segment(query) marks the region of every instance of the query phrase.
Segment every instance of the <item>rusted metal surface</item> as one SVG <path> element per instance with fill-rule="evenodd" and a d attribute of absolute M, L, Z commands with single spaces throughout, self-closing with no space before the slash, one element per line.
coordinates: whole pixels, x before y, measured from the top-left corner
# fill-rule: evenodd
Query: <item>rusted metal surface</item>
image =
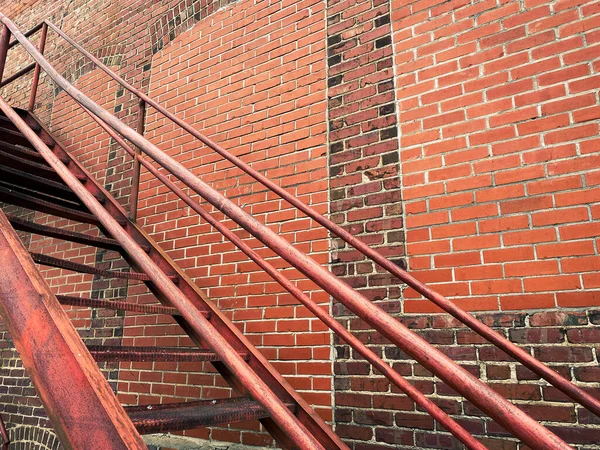
<path fill-rule="evenodd" d="M 120 246 L 116 240 L 99 236 L 93 236 L 83 233 L 76 232 L 39 224 L 9 215 L 8 218 L 12 226 L 17 230 L 36 234 L 91 246 L 112 250 L 119 250 Z"/>
<path fill-rule="evenodd" d="M 0 179 L 5 182 L 15 185 L 25 185 L 28 189 L 41 192 L 48 195 L 79 204 L 79 200 L 64 183 L 55 181 L 47 178 L 34 175 L 27 172 L 4 165 L 0 165 Z"/>
<path fill-rule="evenodd" d="M 12 122 L 6 117 L 2 115 L 0 115 L 0 126 L 4 127 L 5 128 L 14 128 L 16 131 L 16 128 Z M 37 123 L 31 122 L 29 124 L 32 129 L 36 131 L 40 131 L 41 127 Z M 26 111 L 15 108 L 15 110 L 18 114 L 20 110 L 21 111 L 21 115 L 22 117 L 27 116 Z"/>
<path fill-rule="evenodd" d="M 141 169 L 140 164 L 139 157 L 141 153 L 139 149 L 136 148 L 133 163 L 133 168 L 131 192 L 130 209 L 130 217 L 133 221 L 137 220 L 137 216 L 139 192 L 140 172 Z M 140 135 L 144 135 L 144 127 L 146 111 L 146 103 L 140 98 L 138 106 L 138 116 L 137 131 Z"/>
<path fill-rule="evenodd" d="M 103 277 L 124 279 L 142 281 L 149 281 L 152 279 L 145 273 L 122 271 L 105 270 L 99 268 L 78 263 L 68 260 L 58 258 L 34 252 L 30 252 L 33 260 L 39 264 L 73 271 L 81 273 L 92 274 Z M 177 280 L 176 276 L 171 276 L 170 278 L 172 282 L 176 282 Z"/>
<path fill-rule="evenodd" d="M 26 194 L 14 190 L 9 187 L 0 184 L 0 195 L 3 202 L 14 205 L 43 212 L 57 216 L 86 223 L 97 224 L 97 219 L 91 214 L 59 205 L 54 202 L 48 201 Z"/>
<path fill-rule="evenodd" d="M 101 69 L 124 87 L 220 155 L 275 193 L 368 257 L 390 273 L 399 279 L 496 346 L 501 349 L 592 412 L 600 417 L 600 401 L 590 395 L 510 341 L 487 326 L 440 294 L 431 289 L 381 254 L 342 228 L 325 217 L 245 163 L 240 159 L 215 143 L 157 103 L 145 94 L 128 83 L 50 22 L 46 21 L 48 25 L 71 45 L 83 54 Z"/>
<path fill-rule="evenodd" d="M 34 184 L 25 186 L 20 180 L 14 181 L 14 177 L 7 177 L 6 178 L 0 176 L 0 186 L 17 194 L 22 194 L 57 205 L 58 206 L 80 212 L 86 212 L 80 203 L 67 200 L 47 193 L 44 188 L 39 189 L 39 186 L 35 186 Z"/>
<path fill-rule="evenodd" d="M 50 420 L 64 447 L 68 449 L 80 449 L 89 448 L 89 443 L 93 441 L 95 448 L 126 449 L 147 449 L 143 442 L 63 310 L 35 266 L 28 253 L 2 211 L 0 211 L 0 259 L 5 267 L 9 267 L 0 278 L 0 313 L 20 355 L 24 366 L 33 382 Z"/>
<path fill-rule="evenodd" d="M 166 348 L 139 346 L 136 347 L 120 346 L 94 345 L 90 345 L 86 347 L 97 362 L 117 362 L 121 361 L 134 362 L 206 362 L 220 361 L 219 356 L 212 351 L 193 348 Z M 241 355 L 246 360 L 247 355 Z"/>
<path fill-rule="evenodd" d="M 36 97 L 39 83 L 40 69 L 41 71 L 39 64 L 35 63 L 35 70 L 32 82 L 32 85 L 29 102 L 27 109 L 29 111 L 33 111 L 35 104 Z M 43 54 L 45 48 L 48 28 L 47 24 L 43 21 L 39 45 L 39 50 L 40 54 Z"/>
<path fill-rule="evenodd" d="M 4 25 L 0 34 L 0 84 L 3 79 L 6 62 L 9 46 L 10 36 L 11 34 L 8 26 Z"/>
<path fill-rule="evenodd" d="M 201 427 L 220 425 L 249 420 L 255 420 L 268 417 L 268 413 L 259 403 L 248 398 L 229 398 L 225 399 L 205 400 L 183 403 L 178 403 L 154 405 L 147 405 L 125 408 L 134 424 L 140 433 L 144 434 L 170 432 Z M 287 405 L 292 410 L 294 405 Z"/>
<path fill-rule="evenodd" d="M 220 326 L 224 326 L 222 313 L 211 314 L 210 322 L 198 310 L 195 304 L 186 296 L 139 246 L 136 242 L 115 219 L 93 196 L 87 189 L 88 182 L 84 187 L 71 172 L 28 126 L 4 100 L 0 97 L 0 108 L 15 124 L 47 161 L 95 215 L 104 227 L 122 246 L 124 250 L 134 260 L 141 271 L 148 274 L 156 290 L 160 290 L 164 299 L 179 310 L 187 331 L 201 340 L 218 355 L 230 376 L 225 378 L 235 385 L 242 387 L 269 411 L 272 423 L 264 422 L 279 441 L 289 448 L 296 446 L 303 449 L 347 449 L 347 447 L 307 405 L 301 418 L 305 421 L 310 418 L 310 432 L 297 417 L 290 413 L 281 399 L 273 393 L 270 386 L 264 380 L 264 376 L 272 372 L 277 373 L 272 368 L 260 375 L 250 369 L 245 361 L 231 345 L 227 335 L 235 334 L 234 326 L 229 323 L 226 330 L 218 331 L 213 327 L 212 322 L 218 322 Z M 16 29 L 15 35 L 29 52 L 37 52 L 33 47 Z M 265 361 L 253 347 L 251 361 L 260 361 L 265 371 Z M 287 383 L 280 379 L 279 388 L 293 392 Z M 37 62 L 47 71 L 45 60 L 41 57 Z M 250 346 L 248 341 L 238 341 Z M 302 401 L 298 396 L 297 404 Z M 52 76 L 61 76 L 54 72 Z"/>
<path fill-rule="evenodd" d="M 12 129 L 6 128 L 0 126 L 0 132 L 2 136 L 3 141 L 14 145 L 27 146 L 28 142 L 26 138 L 19 132 Z"/>
<path fill-rule="evenodd" d="M 29 151 L 19 146 L 14 146 L 9 144 L 3 143 L 5 145 L 0 145 L 0 161 L 3 166 L 10 167 L 35 175 L 48 179 L 56 181 L 61 181 L 54 171 L 48 166 L 42 163 Z"/>
<path fill-rule="evenodd" d="M 147 161 L 145 157 L 138 155 L 138 159 L 143 166 L 220 233 L 227 238 L 299 301 L 310 311 L 368 361 L 378 370 L 449 431 L 469 448 L 482 450 L 486 448 L 469 433 L 445 413 L 441 409 L 407 381 L 357 338 L 350 333 L 338 322 L 321 308 L 288 279 L 280 273 L 225 226 L 215 219 L 196 202 Z M 128 144 L 113 131 L 92 116 L 98 123 L 129 155 L 134 156 L 135 152 Z"/>
<path fill-rule="evenodd" d="M 12 128 L 13 127 L 8 128 L 1 126 L 4 124 L 0 124 L 0 131 L 2 134 L 3 141 L 14 145 L 18 145 L 28 147 L 29 143 L 25 136 L 16 129 Z M 45 144 L 50 146 L 55 143 L 47 137 L 41 136 L 42 139 Z"/>
<path fill-rule="evenodd" d="M 120 310 L 153 314 L 161 314 L 174 316 L 179 314 L 177 309 L 160 305 L 139 304 L 124 300 L 105 300 L 71 296 L 57 295 L 57 299 L 62 305 L 66 305 L 84 307 L 115 310 Z"/>
<path fill-rule="evenodd" d="M 9 144 L 4 142 L 0 142 L 0 150 L 1 156 L 8 155 L 15 156 L 18 158 L 23 159 L 34 162 L 45 162 L 41 156 L 36 152 L 29 149 L 25 147 Z"/>

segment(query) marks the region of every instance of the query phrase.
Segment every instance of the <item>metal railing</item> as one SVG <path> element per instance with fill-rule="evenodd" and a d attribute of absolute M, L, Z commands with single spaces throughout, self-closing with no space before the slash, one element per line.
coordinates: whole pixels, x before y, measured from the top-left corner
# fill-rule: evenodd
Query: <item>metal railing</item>
<path fill-rule="evenodd" d="M 2 439 L 2 445 L 1 449 L 4 450 L 8 450 L 10 442 L 11 442 L 8 434 L 3 420 L 1 414 L 0 416 L 0 436 Z"/>
<path fill-rule="evenodd" d="M 396 345 L 528 445 L 537 449 L 563 449 L 570 448 L 566 443 L 388 314 L 240 208 L 193 174 L 142 136 L 145 106 L 149 105 L 211 149 L 379 265 L 477 333 L 518 361 L 596 415 L 600 417 L 600 402 L 590 395 L 441 295 L 434 291 L 379 253 L 322 215 L 171 113 L 148 96 L 125 81 L 53 24 L 47 20 L 23 35 L 10 20 L 0 14 L 0 20 L 4 25 L 0 39 L 0 79 L 4 68 L 8 49 L 19 42 L 36 62 L 26 67 L 27 71 L 35 70 L 29 104 L 30 111 L 34 107 L 40 70 L 44 70 L 54 82 L 70 96 L 112 137 L 135 159 L 132 201 L 137 202 L 140 165 L 142 165 L 278 282 L 285 289 L 308 308 L 337 334 L 469 448 L 478 449 L 486 448 L 464 429 L 363 344 L 332 317 L 326 313 L 293 283 L 262 258 L 154 167 L 142 153 L 150 157 L 161 167 L 250 233 Z M 140 108 L 137 132 L 98 105 L 69 83 L 42 55 L 48 28 L 55 32 L 126 89 L 138 96 Z M 41 29 L 43 33 L 38 51 L 26 37 Z M 7 80 L 12 81 L 25 73 L 24 69 Z M 119 134 L 137 147 L 133 150 Z M 14 42 L 8 43 L 11 32 L 16 37 Z"/>

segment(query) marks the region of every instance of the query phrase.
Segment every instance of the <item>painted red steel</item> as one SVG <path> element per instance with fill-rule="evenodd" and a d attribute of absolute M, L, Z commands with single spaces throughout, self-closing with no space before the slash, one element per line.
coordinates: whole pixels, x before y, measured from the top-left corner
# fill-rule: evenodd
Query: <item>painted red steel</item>
<path fill-rule="evenodd" d="M 259 419 L 268 417 L 268 413 L 259 403 L 248 398 L 234 398 L 207 400 L 203 400 L 184 403 L 177 403 L 154 405 L 147 405 L 125 408 L 137 429 L 145 433 L 155 433 L 189 429 L 204 426 L 223 425 L 234 422 Z M 287 406 L 293 410 L 293 405 Z"/>
<path fill-rule="evenodd" d="M 470 449 L 477 449 L 482 450 L 486 448 L 469 433 L 439 408 L 435 403 L 430 400 L 346 329 L 287 278 L 278 271 L 219 221 L 215 219 L 187 194 L 172 182 L 141 155 L 137 155 L 133 149 L 109 127 L 84 108 L 94 121 L 108 133 L 130 156 L 134 156 L 139 160 L 140 164 L 172 191 L 205 220 L 218 231 L 235 245 L 317 317 L 368 361 L 380 372 L 427 412 Z"/>
<path fill-rule="evenodd" d="M 167 110 L 148 96 L 128 83 L 49 21 L 45 21 L 49 27 L 89 59 L 98 67 L 128 90 L 210 148 L 308 216 L 369 258 L 393 275 L 414 289 L 441 309 L 448 313 L 480 335 L 589 410 L 600 417 L 600 401 L 578 387 L 513 343 L 440 294 L 434 291 L 384 256 L 342 228 L 325 217 L 245 163 L 240 159 L 206 137 L 191 126 Z"/>
<path fill-rule="evenodd" d="M 132 184 L 130 202 L 130 216 L 131 220 L 137 220 L 139 190 L 140 172 L 140 161 L 139 163 L 140 149 L 135 150 L 133 165 Z M 137 132 L 142 136 L 144 132 L 144 128 L 146 109 L 146 105 L 144 101 L 140 99 L 138 106 L 138 113 Z"/>
<path fill-rule="evenodd" d="M 29 256 L 19 237 L 10 225 L 4 213 L 0 210 L 0 259 L 5 267 L 9 267 L 0 278 L 0 314 L 22 358 L 23 365 L 31 378 L 48 415 L 64 447 L 68 449 L 80 449 L 89 448 L 89 443 L 93 441 L 97 448 L 126 449 L 143 449 L 147 448 L 132 424 L 65 313 Z"/>
<path fill-rule="evenodd" d="M 29 102 L 27 109 L 29 111 L 33 111 L 35 104 L 36 97 L 39 84 L 39 78 L 41 70 L 39 64 L 35 63 L 35 70 L 33 78 L 32 85 Z M 39 45 L 39 49 L 40 55 L 44 53 L 46 43 L 48 26 L 44 21 L 42 27 L 41 35 Z"/>
<path fill-rule="evenodd" d="M 255 372 L 249 369 L 245 360 L 197 309 L 123 228 L 81 183 L 59 159 L 0 96 L 0 108 L 7 115 L 38 151 L 79 197 L 88 208 L 98 219 L 105 229 L 114 237 L 142 270 L 161 291 L 170 304 L 178 309 L 187 323 L 218 356 L 222 362 L 251 395 L 269 411 L 270 416 L 293 443 L 300 448 L 308 450 L 322 450 L 326 449 L 289 410 L 283 402 Z M 37 52 L 15 27 L 12 31 L 16 38 L 30 51 Z M 346 445 L 333 434 L 330 448 L 348 449 Z M 45 61 L 42 57 L 38 62 L 48 72 Z M 54 72 L 53 76 L 61 76 Z M 3 18 L 5 25 L 8 21 Z"/>

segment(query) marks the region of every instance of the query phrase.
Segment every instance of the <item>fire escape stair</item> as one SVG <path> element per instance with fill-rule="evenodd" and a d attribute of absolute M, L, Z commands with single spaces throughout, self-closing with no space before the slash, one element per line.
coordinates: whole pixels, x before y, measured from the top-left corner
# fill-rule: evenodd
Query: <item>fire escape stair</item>
<path fill-rule="evenodd" d="M 145 346 L 123 346 L 101 345 L 88 345 L 87 348 L 96 361 L 101 362 L 205 362 L 220 362 L 219 356 L 209 349 L 183 348 L 179 347 L 175 348 L 161 348 Z M 239 355 L 247 361 L 248 355 L 242 353 Z"/>
<path fill-rule="evenodd" d="M 3 203 L 83 223 L 95 225 L 98 229 L 96 235 L 82 233 L 37 223 L 12 214 L 5 217 L 14 230 L 118 252 L 131 263 L 127 254 L 117 240 L 106 236 L 106 231 L 98 220 L 37 151 L 12 125 L 4 115 L 0 115 L 0 199 Z M 284 432 L 278 431 L 272 422 L 270 415 L 260 403 L 248 397 L 247 391 L 229 372 L 216 353 L 208 348 L 166 348 L 143 346 L 87 345 L 87 350 L 97 363 L 112 362 L 210 362 L 242 396 L 223 399 L 207 399 L 196 401 L 155 405 L 125 406 L 124 410 L 140 434 L 186 430 L 200 427 L 231 424 L 238 421 L 259 420 L 288 448 L 293 448 Z M 224 316 L 204 299 L 200 293 L 166 255 L 139 227 L 129 220 L 121 207 L 50 135 L 49 131 L 27 111 L 15 109 L 19 116 L 24 118 L 65 165 L 70 166 L 76 179 L 89 187 L 95 199 L 107 206 L 116 221 L 134 237 L 139 249 L 160 262 L 170 280 L 176 284 L 185 277 L 184 285 L 202 317 L 224 323 Z M 65 295 L 56 295 L 57 302 L 63 305 L 167 315 L 171 316 L 189 333 L 189 328 L 177 309 L 167 304 L 141 304 L 125 299 L 108 300 Z M 149 276 L 142 271 L 135 271 L 133 263 L 131 269 L 109 270 L 35 252 L 28 252 L 31 259 L 41 266 L 45 266 L 110 278 L 121 278 L 143 282 L 156 291 Z M 265 378 L 271 381 L 282 395 L 285 407 L 290 411 L 306 410 L 306 405 L 299 406 L 296 394 L 289 395 L 291 388 L 269 368 L 264 368 L 265 360 L 251 351 L 243 351 L 248 344 L 231 325 L 227 335 L 241 350 L 237 354 L 246 362 L 253 361 Z M 334 444 L 330 448 L 346 448 L 333 433 L 326 431 L 323 435 Z M 200 343 L 200 339 L 191 332 L 192 339 Z M 161 294 L 156 292 L 157 298 L 161 300 Z M 313 411 L 313 422 L 317 416 Z"/>
<path fill-rule="evenodd" d="M 268 412 L 257 402 L 251 399 L 242 397 L 194 401 L 183 403 L 176 403 L 127 407 L 125 409 L 137 430 L 142 434 L 173 432 L 193 428 L 216 426 L 243 421 L 264 419 L 269 416 Z M 288 404 L 288 408 L 293 411 L 293 404 Z"/>

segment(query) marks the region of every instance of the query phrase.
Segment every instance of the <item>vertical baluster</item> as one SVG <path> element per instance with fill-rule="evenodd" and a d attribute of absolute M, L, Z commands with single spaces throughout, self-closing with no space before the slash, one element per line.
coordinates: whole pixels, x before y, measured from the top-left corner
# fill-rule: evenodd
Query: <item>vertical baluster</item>
<path fill-rule="evenodd" d="M 139 193 L 140 172 L 141 168 L 139 159 L 140 151 L 138 147 L 136 147 L 133 169 L 130 210 L 130 217 L 133 221 L 137 220 L 137 212 Z M 144 135 L 144 124 L 145 120 L 146 104 L 144 100 L 140 99 L 139 104 L 137 131 L 140 135 Z"/>
<path fill-rule="evenodd" d="M 40 65 L 36 63 L 35 70 L 33 78 L 31 92 L 28 107 L 28 111 L 33 112 L 39 83 L 40 69 Z M 42 28 L 39 46 L 39 52 L 43 55 L 45 47 L 48 27 L 44 21 Z"/>
<path fill-rule="evenodd" d="M 0 417 L 0 434 L 2 438 L 2 450 L 8 450 L 8 446 L 10 443 L 10 439 L 7 432 L 6 428 L 1 416 Z"/>
<path fill-rule="evenodd" d="M 11 33 L 7 26 L 3 26 L 2 30 L 0 34 L 0 82 L 2 81 L 3 77 L 6 60 L 9 47 Z"/>

